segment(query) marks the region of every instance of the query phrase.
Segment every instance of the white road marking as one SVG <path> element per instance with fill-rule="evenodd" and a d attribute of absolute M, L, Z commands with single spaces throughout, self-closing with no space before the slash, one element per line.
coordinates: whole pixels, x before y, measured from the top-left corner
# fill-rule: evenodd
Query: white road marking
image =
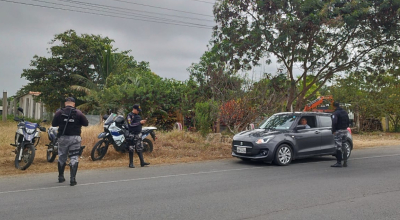
<path fill-rule="evenodd" d="M 179 174 L 169 175 L 159 176 L 149 177 L 139 178 L 120 180 L 108 181 L 79 184 L 73 187 L 92 185 L 95 185 L 113 183 L 125 182 L 141 180 L 148 180 L 153 179 L 166 178 L 184 176 L 194 175 L 205 174 L 217 173 L 235 171 L 239 171 L 253 169 L 257 169 L 262 168 L 264 167 L 254 167 L 250 168 L 232 169 L 224 170 L 206 171 L 193 173 Z M 0 194 L 14 193 L 23 192 L 33 191 L 44 190 L 55 189 L 67 187 L 72 187 L 68 185 L 69 186 L 58 186 L 41 188 L 27 189 L 10 191 L 6 191 L 0 192 Z"/>
<path fill-rule="evenodd" d="M 193 173 L 179 174 L 170 175 L 158 176 L 151 177 L 137 178 L 121 180 L 98 182 L 79 184 L 73 187 L 75 187 L 93 185 L 98 185 L 103 184 L 114 183 L 125 182 L 141 180 L 146 180 L 164 178 L 195 175 L 205 174 L 218 173 L 236 171 L 249 170 L 253 169 L 266 168 L 264 167 L 252 167 L 250 168 L 232 169 L 222 170 L 206 171 Z M 63 188 L 68 187 L 72 187 L 68 185 L 62 185 L 64 186 L 59 186 L 40 188 L 27 189 L 10 191 L 0 191 L 0 195 L 1 194 L 15 193 L 22 192 L 45 190 Z M 390 154 L 392 155 L 388 155 L 372 156 L 368 157 L 352 158 L 348 161 L 355 160 L 370 159 L 375 158 L 392 157 L 396 156 L 400 156 L 400 154 Z M 327 162 L 325 161 L 321 161 L 321 163 Z"/>

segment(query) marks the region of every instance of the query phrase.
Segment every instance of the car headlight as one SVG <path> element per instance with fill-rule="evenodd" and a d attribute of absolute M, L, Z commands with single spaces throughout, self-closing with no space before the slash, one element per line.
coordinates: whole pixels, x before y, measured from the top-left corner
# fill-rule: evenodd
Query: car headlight
<path fill-rule="evenodd" d="M 258 139 L 256 142 L 256 144 L 264 144 L 269 142 L 272 138 L 273 137 L 263 137 L 265 138 Z"/>

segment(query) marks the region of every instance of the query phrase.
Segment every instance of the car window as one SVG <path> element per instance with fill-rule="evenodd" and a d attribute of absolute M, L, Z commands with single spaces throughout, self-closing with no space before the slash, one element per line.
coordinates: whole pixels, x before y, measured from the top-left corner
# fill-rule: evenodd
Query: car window
<path fill-rule="evenodd" d="M 278 115 L 274 115 L 267 119 L 268 120 L 259 127 L 262 129 L 283 130 L 287 130 L 290 129 L 290 128 L 295 120 L 296 120 L 296 116 L 295 115 L 283 114 L 276 114 Z"/>
<path fill-rule="evenodd" d="M 304 118 L 306 120 L 307 124 L 308 126 L 309 124 L 310 128 L 315 128 L 316 126 L 316 117 L 314 116 L 302 116 L 298 123 L 298 125 L 301 125 L 301 120 Z"/>
<path fill-rule="evenodd" d="M 331 117 L 327 116 L 318 116 L 319 120 L 320 123 L 318 127 L 330 127 L 332 126 L 332 122 Z"/>

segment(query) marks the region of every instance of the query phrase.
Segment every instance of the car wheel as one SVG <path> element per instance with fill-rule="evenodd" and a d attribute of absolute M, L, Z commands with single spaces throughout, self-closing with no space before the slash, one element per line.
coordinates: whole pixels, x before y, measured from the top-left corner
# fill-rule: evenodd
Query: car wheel
<path fill-rule="evenodd" d="M 286 144 L 282 144 L 277 148 L 275 156 L 274 163 L 280 166 L 285 166 L 291 163 L 292 159 L 292 154 L 293 156 L 292 150 L 290 146 Z"/>
<path fill-rule="evenodd" d="M 349 141 L 346 141 L 343 146 L 346 150 L 347 154 L 347 159 L 350 158 L 351 152 L 352 148 L 351 150 L 351 143 L 350 145 Z"/>

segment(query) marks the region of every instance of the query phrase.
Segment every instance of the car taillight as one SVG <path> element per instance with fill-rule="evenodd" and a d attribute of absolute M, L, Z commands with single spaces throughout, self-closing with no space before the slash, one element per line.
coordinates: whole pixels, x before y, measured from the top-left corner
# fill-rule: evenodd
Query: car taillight
<path fill-rule="evenodd" d="M 350 134 L 352 134 L 351 128 L 349 126 L 347 129 Z"/>

